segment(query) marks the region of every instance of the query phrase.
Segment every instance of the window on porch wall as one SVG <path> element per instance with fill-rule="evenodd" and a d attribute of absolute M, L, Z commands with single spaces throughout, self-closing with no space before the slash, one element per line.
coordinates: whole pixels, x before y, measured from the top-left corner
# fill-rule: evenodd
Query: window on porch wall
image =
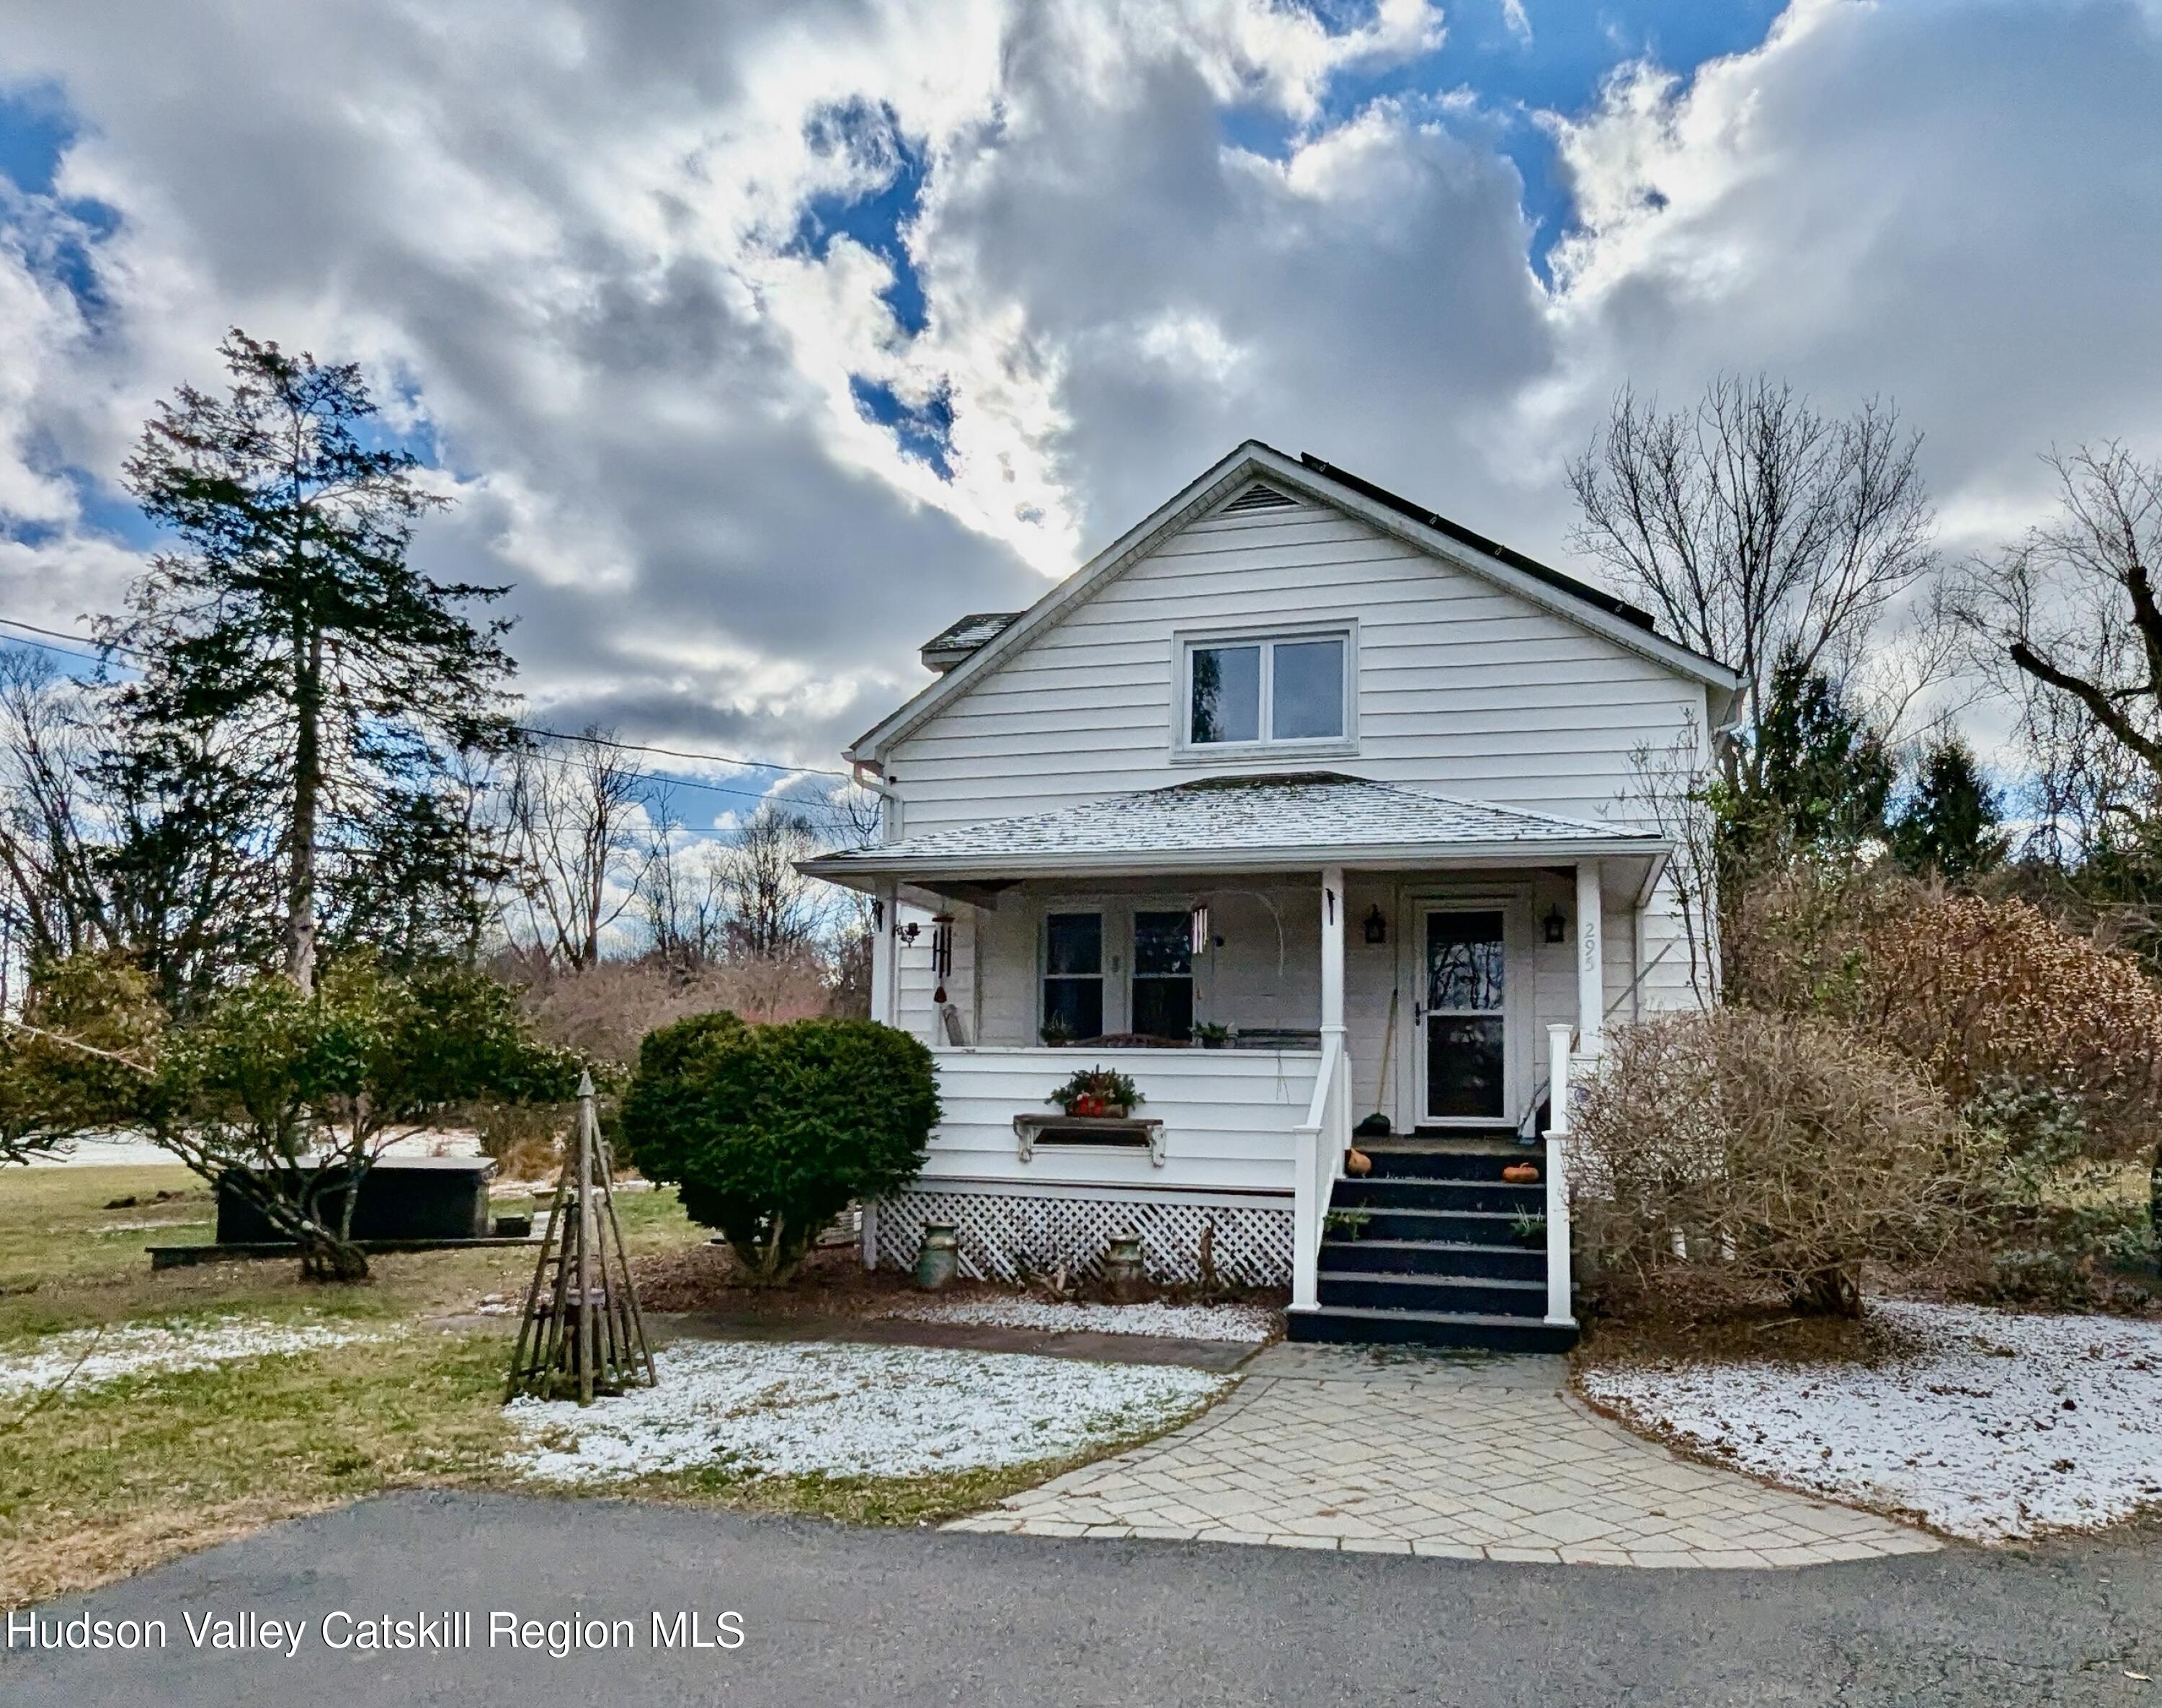
<path fill-rule="evenodd" d="M 1184 1040 L 1191 1035 L 1193 1021 L 1193 988 L 1192 949 L 1192 916 L 1186 911 L 1137 910 L 1134 915 L 1134 950 L 1131 983 L 1131 1031 L 1146 1037 Z"/>
<path fill-rule="evenodd" d="M 1042 1024 L 1046 1032 L 1063 1032 L 1072 1039 L 1100 1037 L 1104 1031 L 1103 927 L 1100 912 L 1063 912 L 1047 915 Z"/>

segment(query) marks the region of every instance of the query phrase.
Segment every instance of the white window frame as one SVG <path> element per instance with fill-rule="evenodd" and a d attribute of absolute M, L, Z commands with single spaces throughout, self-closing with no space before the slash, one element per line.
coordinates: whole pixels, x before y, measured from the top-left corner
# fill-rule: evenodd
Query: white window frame
<path fill-rule="evenodd" d="M 1121 953 L 1121 940 L 1130 931 L 1119 919 L 1115 906 L 1101 896 L 1063 896 L 1047 899 L 1038 910 L 1035 927 L 1037 943 L 1037 974 L 1033 1000 L 1037 1021 L 1029 1042 L 1040 1044 L 1042 1030 L 1047 1021 L 1044 986 L 1051 977 L 1096 978 L 1101 986 L 1101 1021 L 1107 1033 L 1124 1029 L 1125 983 L 1115 969 L 1125 964 L 1131 948 Z M 1053 915 L 1096 915 L 1099 927 L 1099 968 L 1097 974 L 1052 974 L 1049 969 L 1049 922 Z"/>
<path fill-rule="evenodd" d="M 1172 756 L 1176 763 L 1204 764 L 1255 758 L 1340 756 L 1358 752 L 1358 626 L 1356 619 L 1347 618 L 1290 625 L 1279 624 L 1178 630 L 1174 634 L 1171 676 L 1173 685 Z M 1274 645 L 1277 644 L 1340 640 L 1344 648 L 1342 735 L 1277 740 L 1267 734 L 1272 718 Z M 1193 742 L 1193 659 L 1197 647 L 1259 645 L 1261 650 L 1259 689 L 1261 739 L 1254 741 L 1203 743 Z"/>

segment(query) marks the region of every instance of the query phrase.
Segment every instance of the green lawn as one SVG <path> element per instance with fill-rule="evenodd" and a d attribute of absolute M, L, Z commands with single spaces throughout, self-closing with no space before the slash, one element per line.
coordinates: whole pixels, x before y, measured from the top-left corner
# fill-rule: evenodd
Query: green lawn
<path fill-rule="evenodd" d="M 391 1488 L 419 1486 L 509 1486 L 504 1456 L 513 1439 L 499 1406 L 512 1318 L 482 1331 L 432 1320 L 471 1309 L 484 1293 L 520 1293 L 531 1275 L 532 1252 L 509 1249 L 379 1256 L 369 1285 L 305 1284 L 289 1260 L 150 1271 L 145 1246 L 210 1239 L 211 1200 L 191 1174 L 175 1167 L 16 1169 L 0 1175 L 0 1358 L 34 1355 L 48 1335 L 223 1318 L 367 1335 L 366 1340 L 203 1369 L 70 1383 L 50 1401 L 0 1392 L 0 1603 L 13 1605 L 95 1585 L 267 1522 Z M 744 1477 L 718 1470 L 658 1476 L 608 1492 L 881 1523 L 925 1523 L 977 1508 L 1070 1465 L 1131 1444 L 1108 1440 L 1078 1459 L 1047 1465 L 915 1478 Z M 703 1241 L 668 1190 L 621 1197 L 626 1242 L 635 1254 L 666 1252 Z M 161 1204 L 148 1201 L 160 1189 L 187 1194 Z M 132 1208 L 106 1208 L 124 1195 L 142 1200 Z"/>

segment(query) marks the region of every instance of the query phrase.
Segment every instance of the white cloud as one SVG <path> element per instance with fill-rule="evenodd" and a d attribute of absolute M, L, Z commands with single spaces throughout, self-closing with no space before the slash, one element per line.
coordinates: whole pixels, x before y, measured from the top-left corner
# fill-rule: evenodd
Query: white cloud
<path fill-rule="evenodd" d="M 142 415 L 180 379 L 215 380 L 211 350 L 226 325 L 377 363 L 442 450 L 461 501 L 420 542 L 426 561 L 480 579 L 513 577 L 527 682 L 551 716 L 613 718 L 631 732 L 820 760 L 918 681 L 913 647 L 958 610 L 1013 607 L 1244 436 L 1318 451 L 1539 552 L 1564 553 L 1569 514 L 1559 473 L 1623 378 L 1679 398 L 1724 367 L 1787 373 L 1836 408 L 1884 391 L 1921 427 L 1946 525 L 1978 541 L 2045 499 L 2035 449 L 2106 432 L 2162 447 L 2162 326 L 2152 312 L 2162 169 L 2156 14 L 2124 4 L 1798 2 L 1762 48 L 1687 72 L 1625 70 L 1595 110 L 1548 118 L 1585 227 L 1556 253 L 1556 291 L 1531 271 L 1520 177 L 1461 86 L 1358 96 L 1438 48 L 1443 19 L 1426 0 L 1383 0 L 1349 28 L 1270 0 L 851 0 L 598 10 L 558 0 L 429 6 L 132 5 L 20 8 L 0 44 L 0 86 L 51 81 L 83 123 L 59 188 L 118 210 L 118 231 L 90 244 L 103 304 L 84 311 L 34 251 L 63 205 L 11 206 L 0 258 L 0 508 L 39 527 L 0 552 L 5 609 L 40 618 L 110 606 L 131 560 L 86 523 L 70 464 L 111 485 Z M 920 332 L 896 318 L 897 261 L 852 235 L 799 243 L 804 212 L 920 169 L 922 195 L 896 240 L 925 302 Z M 950 421 L 945 479 L 860 410 L 860 384 Z M 1261 112 L 1282 128 L 1281 150 L 1241 147 L 1231 118 Z"/>

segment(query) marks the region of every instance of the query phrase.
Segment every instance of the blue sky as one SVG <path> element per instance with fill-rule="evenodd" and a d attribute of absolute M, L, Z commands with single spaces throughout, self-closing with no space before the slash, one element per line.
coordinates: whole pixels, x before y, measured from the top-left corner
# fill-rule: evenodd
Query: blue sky
<path fill-rule="evenodd" d="M 1423 107 L 1460 91 L 1473 94 L 1476 109 L 1453 112 L 1447 122 L 1477 133 L 1512 163 L 1523 180 L 1522 209 L 1533 230 L 1527 257 L 1543 281 L 1551 247 L 1572 225 L 1573 201 L 1550 135 L 1532 118 L 1537 112 L 1576 115 L 1590 109 L 1616 67 L 1646 60 L 1685 77 L 1705 60 L 1757 45 L 1781 8 L 1768 0 L 1734 0 L 1716 6 L 1658 0 L 1637 4 L 1506 6 L 1496 0 L 1449 9 L 1443 45 L 1378 70 L 1350 69 L 1329 80 L 1316 118 L 1296 123 L 1259 102 L 1226 106 L 1221 131 L 1228 144 L 1282 159 L 1304 134 L 1344 122 L 1375 100 L 1402 100 Z M 905 233 L 917 213 L 929 168 L 924 146 L 890 108 L 857 98 L 836 101 L 809 114 L 804 128 L 817 153 L 850 157 L 871 181 L 852 192 L 815 194 L 803 201 L 789 247 L 822 259 L 836 238 L 848 238 L 885 259 L 894 276 L 883 297 L 904 337 L 922 332 L 929 310 Z M 37 199 L 29 211 L 49 232 L 55 215 L 70 229 L 31 258 L 41 274 L 65 287 L 93 317 L 102 304 L 86 244 L 112 235 L 120 216 L 96 201 L 55 196 L 59 161 L 83 123 L 57 85 L 34 82 L 0 88 L 0 170 L 18 193 L 0 224 L 21 232 L 28 224 L 23 197 Z M 936 389 L 922 402 L 907 402 L 889 382 L 853 374 L 850 390 L 861 415 L 891 432 L 900 452 L 950 477 L 952 400 Z M 128 503 L 89 471 L 61 464 L 55 468 L 78 488 L 86 524 L 138 546 L 152 538 Z M 1371 7 L 1313 7 L 1332 29 L 1350 29 L 1371 18 Z M 423 429 L 398 441 L 432 462 L 444 449 Z M 0 526 L 34 544 L 45 526 L 0 516 Z"/>

